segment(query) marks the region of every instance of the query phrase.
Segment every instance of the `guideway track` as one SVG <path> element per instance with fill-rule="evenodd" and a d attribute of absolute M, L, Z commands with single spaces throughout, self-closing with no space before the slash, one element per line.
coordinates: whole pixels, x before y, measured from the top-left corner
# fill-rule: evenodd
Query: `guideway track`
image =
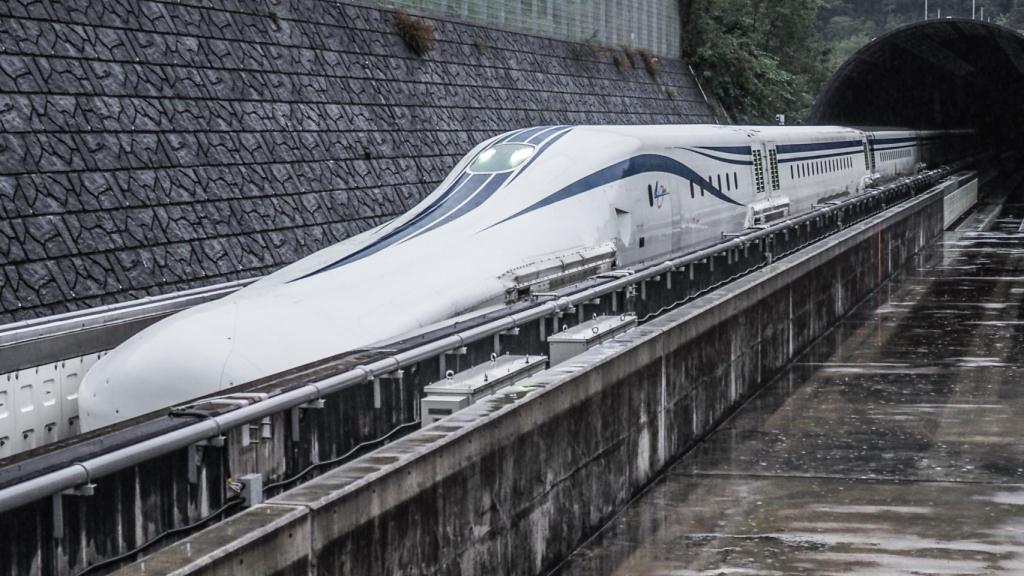
<path fill-rule="evenodd" d="M 397 347 L 403 351 L 358 366 L 341 374 L 306 383 L 259 401 L 202 419 L 179 429 L 75 463 L 0 489 L 0 510 L 5 511 L 46 497 L 59 491 L 90 483 L 100 477 L 221 435 L 272 415 L 313 402 L 329 394 L 393 374 L 398 370 L 480 342 L 490 344 L 488 338 L 577 310 L 582 314 L 582 307 L 602 301 L 621 306 L 645 301 L 635 296 L 645 291 L 654 311 L 679 300 L 655 298 L 657 290 L 675 281 L 677 289 L 687 274 L 718 273 L 719 282 L 732 276 L 739 270 L 759 267 L 745 255 L 750 247 L 758 247 L 762 265 L 811 241 L 811 230 L 823 232 L 819 237 L 844 228 L 863 216 L 913 196 L 952 172 L 952 167 L 927 172 L 837 204 L 821 207 L 815 211 L 764 229 L 751 231 L 717 245 L 621 277 L 593 280 L 581 289 L 554 294 L 548 301 L 523 303 L 515 313 L 466 328 L 465 323 L 455 328 L 456 332 L 407 349 L 400 342 Z M 624 299 L 624 294 L 632 294 L 634 299 Z"/>
<path fill-rule="evenodd" d="M 0 489 L 0 513 L 43 497 L 89 483 L 105 475 L 189 445 L 223 435 L 225 431 L 320 399 L 330 394 L 393 372 L 446 352 L 544 318 L 553 317 L 566 310 L 688 266 L 707 261 L 730 251 L 741 250 L 752 244 L 833 214 L 842 214 L 854 206 L 871 202 L 883 207 L 911 196 L 954 172 L 956 168 L 943 167 L 900 180 L 883 188 L 869 191 L 845 201 L 819 207 L 812 211 L 777 224 L 736 236 L 724 242 L 619 278 L 608 279 L 594 286 L 532 306 L 525 310 L 511 314 L 353 369 L 340 375 L 313 382 L 270 398 L 209 418 L 204 418 L 193 424 L 112 452 L 74 463 L 62 469 Z M 783 253 L 787 254 L 805 245 L 801 244 Z M 839 229 L 854 222 L 841 223 Z M 776 257 L 769 255 L 766 264 Z"/>

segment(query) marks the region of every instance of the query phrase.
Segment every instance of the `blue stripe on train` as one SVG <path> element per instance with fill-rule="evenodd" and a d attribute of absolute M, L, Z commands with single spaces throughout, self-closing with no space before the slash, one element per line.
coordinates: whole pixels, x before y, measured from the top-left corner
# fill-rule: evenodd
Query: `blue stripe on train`
<path fill-rule="evenodd" d="M 747 159 L 743 160 L 732 159 L 706 153 L 701 151 L 703 149 L 708 149 L 706 148 L 697 149 L 691 148 L 683 148 L 681 149 L 686 150 L 714 160 L 730 164 L 737 165 L 751 166 L 754 163 L 749 159 L 750 153 L 750 147 L 745 148 L 747 156 Z"/>
<path fill-rule="evenodd" d="M 665 173 L 674 174 L 701 186 L 713 196 L 725 202 L 739 206 L 744 206 L 723 193 L 689 167 L 667 156 L 652 154 L 645 154 L 636 156 L 607 167 L 582 178 L 520 211 L 486 228 L 490 228 L 517 218 L 539 209 L 585 193 L 597 188 L 629 177 L 646 173 Z"/>
<path fill-rule="evenodd" d="M 863 142 L 859 140 L 850 140 L 852 141 L 831 142 L 796 144 L 783 144 L 777 145 L 776 149 L 779 154 L 786 154 L 804 152 L 813 152 L 856 147 L 863 148 Z"/>

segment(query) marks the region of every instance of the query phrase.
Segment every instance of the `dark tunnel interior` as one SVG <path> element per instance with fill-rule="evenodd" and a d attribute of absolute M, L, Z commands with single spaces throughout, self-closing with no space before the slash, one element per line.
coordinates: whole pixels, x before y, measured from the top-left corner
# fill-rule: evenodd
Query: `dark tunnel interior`
<path fill-rule="evenodd" d="M 830 80 L 814 104 L 809 123 L 857 126 L 895 126 L 922 129 L 969 128 L 975 130 L 980 145 L 996 152 L 1024 151 L 1024 36 L 1006 27 L 967 19 L 945 19 L 919 22 L 899 28 L 875 39 L 852 56 Z"/>

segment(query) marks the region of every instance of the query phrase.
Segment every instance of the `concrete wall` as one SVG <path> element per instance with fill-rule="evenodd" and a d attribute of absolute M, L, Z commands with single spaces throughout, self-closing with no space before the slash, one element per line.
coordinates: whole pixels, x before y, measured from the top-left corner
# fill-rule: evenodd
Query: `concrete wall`
<path fill-rule="evenodd" d="M 328 473 L 122 570 L 120 574 L 144 574 L 181 568 L 180 574 L 228 575 L 255 564 L 265 574 L 542 574 L 555 566 L 656 476 L 819 336 L 943 230 L 943 189 L 938 190 L 879 215 L 678 309 L 568 363 L 531 378 L 527 383 Z"/>
<path fill-rule="evenodd" d="M 684 62 L 666 59 L 656 79 L 642 68 L 619 71 L 607 53 L 596 55 L 579 44 L 435 20 L 435 49 L 421 59 L 412 54 L 397 35 L 391 11 L 320 0 L 202 0 L 120 2 L 11 0 L 0 3 L 0 324 L 262 274 L 387 220 L 412 207 L 475 143 L 505 130 L 539 124 L 623 123 L 632 124 L 711 122 L 712 117 Z"/>
<path fill-rule="evenodd" d="M 529 0 L 400 0 L 389 2 L 385 0 L 365 0 L 380 5 L 399 5 L 411 10 L 442 16 L 454 16 L 460 19 L 488 26 L 581 42 L 593 39 L 605 45 L 619 47 L 645 48 L 659 55 L 677 57 L 681 55 L 682 26 L 679 0 L 563 0 L 544 2 Z"/>

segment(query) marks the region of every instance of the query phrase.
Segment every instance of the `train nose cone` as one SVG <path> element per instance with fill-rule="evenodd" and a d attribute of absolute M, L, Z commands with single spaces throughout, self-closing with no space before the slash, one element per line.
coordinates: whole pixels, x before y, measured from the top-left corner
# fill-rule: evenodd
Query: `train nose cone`
<path fill-rule="evenodd" d="M 88 371 L 79 389 L 79 411 L 82 430 L 88 431 L 192 399 L 219 390 L 225 377 L 225 368 L 232 349 L 235 329 L 234 306 L 228 303 L 211 303 L 165 319 L 135 335 L 103 358 Z"/>

